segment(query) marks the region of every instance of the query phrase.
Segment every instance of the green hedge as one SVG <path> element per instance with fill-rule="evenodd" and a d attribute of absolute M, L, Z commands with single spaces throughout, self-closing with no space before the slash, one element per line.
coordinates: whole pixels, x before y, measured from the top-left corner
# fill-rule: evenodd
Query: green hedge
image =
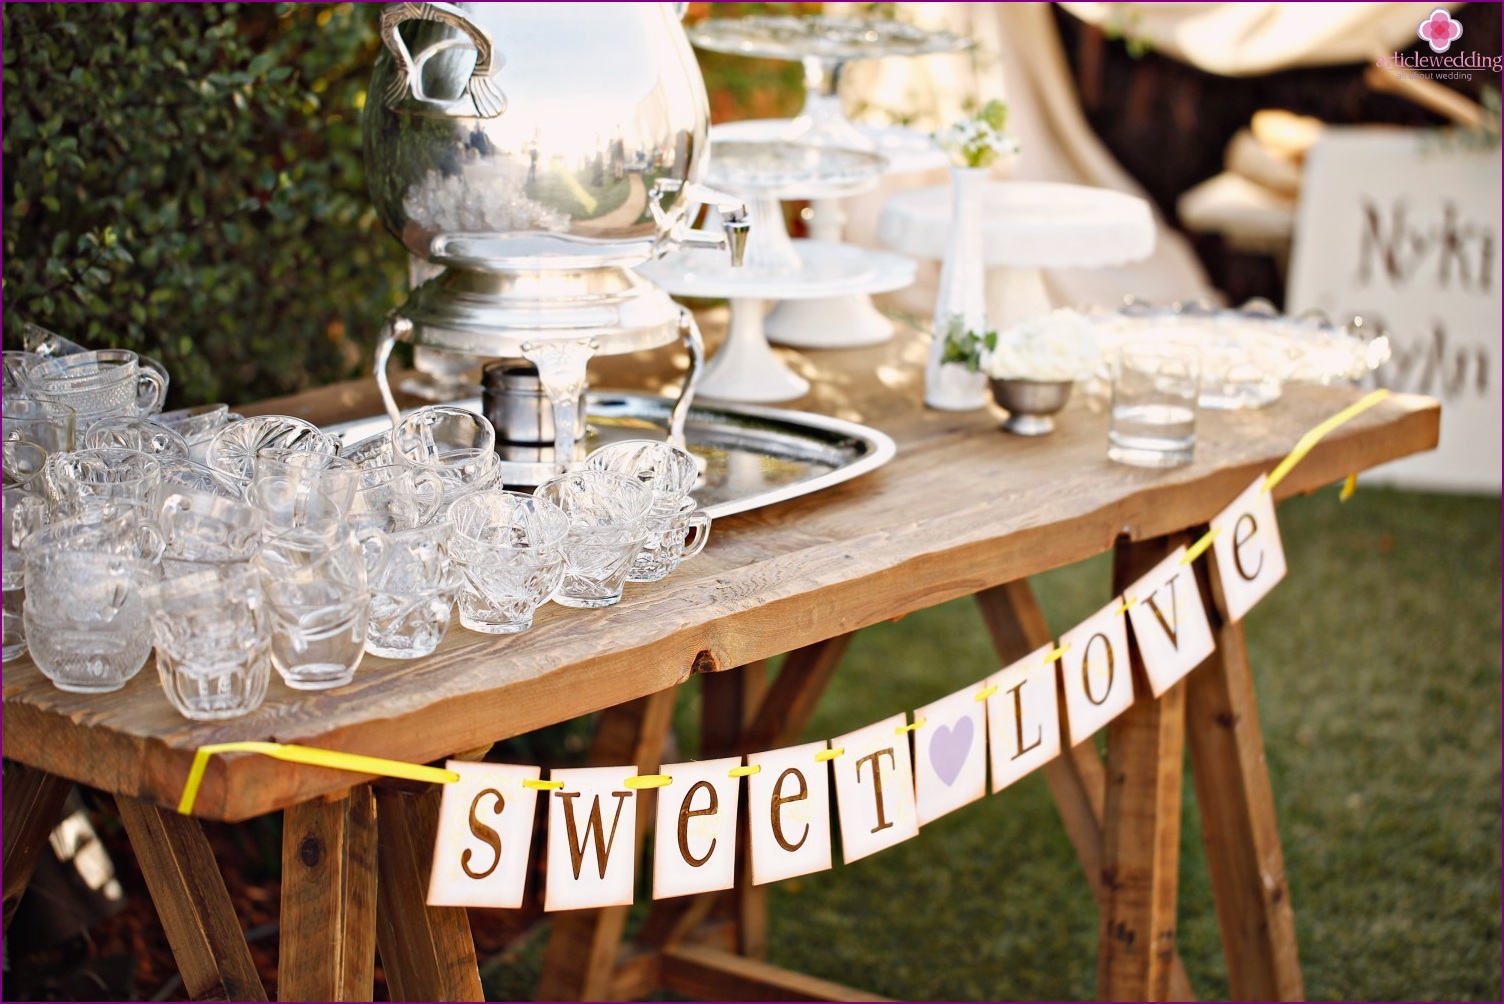
<path fill-rule="evenodd" d="M 159 358 L 173 372 L 173 403 L 236 402 L 283 393 L 363 372 L 379 322 L 405 288 L 405 256 L 378 223 L 367 196 L 361 157 L 359 113 L 377 46 L 375 4 L 67 4 L 4 4 L 4 327 L 6 348 L 18 347 L 21 317 L 88 344 L 131 348 Z"/>

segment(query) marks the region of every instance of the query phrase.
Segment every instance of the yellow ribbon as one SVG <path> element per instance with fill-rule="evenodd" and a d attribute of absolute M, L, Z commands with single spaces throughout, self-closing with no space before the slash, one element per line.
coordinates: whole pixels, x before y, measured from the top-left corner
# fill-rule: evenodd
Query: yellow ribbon
<path fill-rule="evenodd" d="M 672 777 L 662 774 L 645 774 L 628 777 L 623 784 L 630 789 L 647 789 L 667 786 L 672 783 Z"/>
<path fill-rule="evenodd" d="M 1050 651 L 1043 660 L 1046 665 L 1054 662 L 1059 659 L 1068 651 L 1071 646 L 1067 644 Z"/>
<path fill-rule="evenodd" d="M 1189 565 L 1204 553 L 1211 545 L 1220 532 L 1219 528 L 1212 528 L 1205 534 L 1189 547 L 1180 560 L 1182 566 Z"/>
<path fill-rule="evenodd" d="M 523 788 L 533 790 L 539 790 L 544 791 L 561 789 L 565 786 L 564 782 L 555 780 L 544 780 L 524 779 L 521 783 Z"/>
<path fill-rule="evenodd" d="M 1315 446 L 1318 442 L 1333 430 L 1382 401 L 1391 394 L 1389 390 L 1381 388 L 1372 392 L 1313 428 L 1302 437 L 1291 452 L 1266 479 L 1262 491 L 1271 493 L 1275 487 Z"/>
<path fill-rule="evenodd" d="M 1355 494 L 1358 485 L 1357 474 L 1353 473 L 1348 475 L 1345 479 L 1339 495 L 1339 500 L 1343 502 L 1347 501 Z"/>
<path fill-rule="evenodd" d="M 728 777 L 733 778 L 738 778 L 758 774 L 762 769 L 761 765 L 748 765 L 731 768 L 728 772 Z"/>
<path fill-rule="evenodd" d="M 895 728 L 895 734 L 901 735 L 907 732 L 914 731 L 927 724 L 927 719 L 920 719 L 910 724 L 903 725 Z"/>
<path fill-rule="evenodd" d="M 1129 597 L 1125 596 L 1114 611 L 1115 614 L 1125 613 L 1139 602 L 1136 597 Z"/>
<path fill-rule="evenodd" d="M 978 694 L 975 695 L 974 700 L 979 702 L 983 702 L 1000 690 L 999 685 L 989 685 L 981 690 Z"/>
<path fill-rule="evenodd" d="M 285 761 L 366 774 L 437 783 L 448 783 L 460 780 L 460 774 L 450 770 L 363 755 L 274 742 L 249 741 L 205 745 L 197 749 L 178 808 L 179 814 L 190 815 L 211 754 L 237 752 L 257 753 Z"/>
<path fill-rule="evenodd" d="M 816 762 L 825 762 L 837 758 L 845 753 L 844 747 L 824 750 L 816 754 L 814 758 Z"/>

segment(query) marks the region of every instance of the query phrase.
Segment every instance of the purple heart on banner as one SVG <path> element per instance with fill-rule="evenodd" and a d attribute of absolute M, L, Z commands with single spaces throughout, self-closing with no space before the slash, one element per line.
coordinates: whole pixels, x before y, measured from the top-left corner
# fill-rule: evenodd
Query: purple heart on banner
<path fill-rule="evenodd" d="M 972 717 L 966 716 L 950 726 L 941 725 L 935 729 L 929 748 L 930 761 L 939 779 L 948 786 L 954 783 L 970 752 L 975 727 Z"/>

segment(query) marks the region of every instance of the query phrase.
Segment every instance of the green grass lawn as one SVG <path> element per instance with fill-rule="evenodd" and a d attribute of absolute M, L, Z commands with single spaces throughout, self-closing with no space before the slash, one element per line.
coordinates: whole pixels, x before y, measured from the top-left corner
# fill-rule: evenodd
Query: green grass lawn
<path fill-rule="evenodd" d="M 1333 491 L 1290 501 L 1279 510 L 1290 569 L 1287 578 L 1249 615 L 1247 626 L 1308 995 L 1313 999 L 1500 999 L 1500 609 L 1500 501 L 1365 489 L 1344 505 Z M 1096 910 L 1040 772 L 1014 786 L 938 821 L 911 841 L 859 862 L 777 885 L 772 892 L 771 961 L 886 995 L 919 1000 L 1094 998 Z M 809 738 L 829 737 L 932 700 L 979 680 L 997 666 L 973 602 L 959 601 L 861 632 L 811 726 Z M 1180 894 L 1180 952 L 1201 999 L 1225 999 L 1228 992 L 1191 784 L 1187 778 Z M 1105 557 L 1040 576 L 1034 583 L 1053 629 L 1066 630 L 1109 599 L 1109 568 Z M 496 994 L 528 993 L 537 970 L 535 949 L 494 975 L 487 988 Z M 695 715 L 690 697 L 680 716 L 686 728 Z"/>

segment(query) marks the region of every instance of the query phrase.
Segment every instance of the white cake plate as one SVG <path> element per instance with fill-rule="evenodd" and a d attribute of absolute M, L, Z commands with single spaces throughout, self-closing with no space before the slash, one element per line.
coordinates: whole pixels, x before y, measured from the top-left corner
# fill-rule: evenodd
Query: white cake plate
<path fill-rule="evenodd" d="M 801 263 L 795 267 L 732 267 L 723 255 L 698 250 L 680 251 L 638 267 L 636 272 L 675 296 L 730 299 L 731 315 L 726 340 L 709 362 L 698 384 L 697 396 L 735 402 L 760 403 L 784 401 L 803 396 L 809 389 L 808 381 L 789 370 L 769 346 L 764 327 L 764 313 L 767 300 L 809 300 L 849 294 L 891 291 L 912 284 L 916 269 L 914 261 L 902 255 L 819 241 L 797 240 L 790 242 Z"/>
<path fill-rule="evenodd" d="M 777 343 L 800 348 L 847 348 L 881 344 L 893 336 L 893 323 L 877 309 L 866 292 L 834 297 L 780 302 L 763 322 L 767 336 Z M 888 161 L 883 175 L 905 174 L 946 167 L 950 160 L 927 133 L 902 127 L 877 127 L 851 124 L 865 146 Z M 795 142 L 808 133 L 808 118 L 747 120 L 713 126 L 710 133 L 713 146 L 717 142 Z M 810 238 L 833 243 L 842 240 L 846 216 L 839 197 L 820 192 L 786 198 L 811 198 Z"/>
<path fill-rule="evenodd" d="M 1117 191 L 1069 184 L 1037 182 L 992 182 L 986 186 L 983 209 L 983 260 L 987 266 L 988 320 L 998 330 L 1051 309 L 1040 269 L 1111 267 L 1141 260 L 1152 254 L 1155 237 L 1152 215 L 1146 201 Z M 883 244 L 921 258 L 942 259 L 951 226 L 952 194 L 949 185 L 901 192 L 886 202 L 879 219 L 878 238 Z"/>

